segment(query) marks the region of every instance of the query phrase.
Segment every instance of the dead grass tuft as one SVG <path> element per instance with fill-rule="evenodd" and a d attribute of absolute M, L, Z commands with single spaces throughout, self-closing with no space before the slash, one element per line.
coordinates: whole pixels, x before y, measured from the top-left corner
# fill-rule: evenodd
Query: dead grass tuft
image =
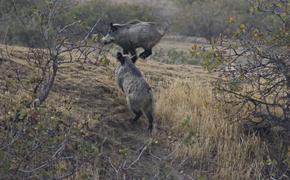
<path fill-rule="evenodd" d="M 261 178 L 261 170 L 263 163 L 263 155 L 265 154 L 266 146 L 258 137 L 244 135 L 240 132 L 238 124 L 232 123 L 226 119 L 225 108 L 220 102 L 215 102 L 210 83 L 199 80 L 177 80 L 166 89 L 161 90 L 157 97 L 156 113 L 162 127 L 166 127 L 174 135 L 178 137 L 176 142 L 172 146 L 177 149 L 175 153 L 175 158 L 191 159 L 190 168 L 194 175 L 202 176 L 206 176 L 211 179 L 257 179 Z"/>

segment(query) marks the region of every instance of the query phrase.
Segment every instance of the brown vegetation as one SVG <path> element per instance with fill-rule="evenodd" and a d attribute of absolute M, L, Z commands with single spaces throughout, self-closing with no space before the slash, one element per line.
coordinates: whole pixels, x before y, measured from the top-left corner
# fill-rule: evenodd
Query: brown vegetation
<path fill-rule="evenodd" d="M 176 33 L 196 34 L 210 38 L 217 36 L 224 40 L 220 34 L 230 26 L 236 27 L 235 31 L 224 33 L 233 36 L 225 42 L 205 44 L 204 39 L 171 37 L 160 43 L 151 59 L 172 64 L 167 64 L 150 61 L 138 61 L 137 65 L 155 92 L 156 110 L 156 128 L 151 135 L 145 128 L 146 121 L 143 117 L 137 124 L 133 125 L 128 120 L 133 116 L 127 108 L 124 95 L 117 89 L 114 77 L 114 70 L 116 66 L 115 48 L 111 46 L 107 53 L 97 42 L 101 35 L 94 35 L 96 42 L 91 41 L 90 36 L 94 31 L 99 33 L 106 32 L 108 20 L 125 21 L 134 17 L 143 17 L 147 20 L 155 20 L 156 9 L 142 6 L 125 4 L 113 5 L 104 0 L 90 1 L 75 7 L 67 0 L 45 1 L 0 1 L 0 33 L 0 41 L 4 43 L 0 47 L 0 137 L 0 179 L 140 179 L 144 178 L 171 179 L 289 179 L 290 160 L 289 147 L 290 132 L 289 117 L 289 15 L 289 3 L 285 1 L 252 0 L 252 9 L 244 5 L 241 12 L 229 2 L 243 2 L 239 0 L 204 1 L 178 0 L 184 11 L 177 18 Z M 213 74 L 206 73 L 200 66 L 187 64 L 198 64 L 202 58 L 202 66 L 209 71 L 220 70 Z M 32 48 L 5 45 L 15 43 L 24 44 Z M 228 17 L 228 12 L 238 15 Z M 228 18 L 229 23 L 223 23 Z M 232 11 L 223 11 L 228 8 Z"/>
<path fill-rule="evenodd" d="M 262 176 L 261 171 L 263 164 L 263 157 L 267 153 L 265 144 L 261 141 L 259 137 L 251 136 L 244 136 L 238 123 L 232 123 L 227 120 L 227 116 L 230 111 L 226 105 L 216 101 L 213 95 L 212 88 L 209 82 L 196 79 L 194 80 L 178 80 L 172 84 L 166 89 L 159 94 L 157 104 L 157 110 L 161 125 L 166 128 L 171 132 L 175 138 L 173 148 L 176 148 L 174 152 L 177 163 L 183 162 L 181 166 L 186 168 L 187 172 L 210 179 L 258 179 Z"/>
<path fill-rule="evenodd" d="M 266 166 L 272 166 L 275 162 L 267 155 L 274 152 L 269 150 L 270 146 L 260 138 L 254 135 L 247 136 L 242 133 L 240 125 L 232 122 L 227 119 L 233 109 L 228 107 L 224 104 L 215 100 L 211 83 L 212 78 L 202 71 L 199 66 L 181 65 L 168 65 L 149 61 L 147 62 L 140 61 L 137 65 L 142 71 L 147 79 L 154 88 L 157 106 L 156 113 L 157 128 L 151 138 L 145 127 L 146 121 L 143 117 L 134 127 L 128 122 L 132 115 L 127 108 L 124 95 L 119 92 L 115 84 L 113 73 L 115 65 L 115 58 L 111 57 L 109 64 L 95 66 L 87 64 L 82 66 L 70 64 L 60 66 L 59 75 L 47 103 L 36 111 L 28 112 L 29 117 L 37 117 L 39 123 L 36 127 L 45 132 L 47 128 L 60 133 L 58 141 L 51 141 L 57 144 L 67 137 L 65 148 L 60 151 L 59 157 L 68 153 L 72 154 L 75 158 L 76 173 L 71 176 L 76 179 L 89 177 L 99 179 L 116 177 L 135 178 L 148 177 L 187 179 L 195 178 L 224 179 L 245 179 L 262 178 Z M 17 66 L 22 68 L 22 77 L 29 76 L 29 66 L 24 62 L 26 49 L 17 47 L 8 47 L 10 54 L 10 60 L 1 60 L 1 71 L 12 75 Z M 64 175 L 70 168 L 69 162 L 58 160 L 56 164 L 51 164 L 52 169 L 42 167 L 30 173 L 24 172 L 32 169 L 21 167 L 17 174 L 25 177 L 52 177 Z M 19 102 L 26 94 L 23 90 L 17 92 L 17 97 L 10 91 L 17 81 L 8 85 L 10 89 L 1 96 L 1 106 L 6 105 L 7 110 L 13 108 L 13 102 Z M 42 146 L 28 163 L 33 167 L 39 167 L 39 160 L 47 158 L 45 154 L 46 147 Z M 45 134 L 40 135 L 36 128 L 29 131 L 38 136 L 39 140 L 45 140 Z M 63 124 L 70 124 L 74 126 L 50 125 L 55 118 Z M 9 172 L 14 172 L 17 161 L 10 161 Z M 43 113 L 50 114 L 49 119 L 41 118 Z M 28 135 L 26 142 L 31 141 L 35 138 Z M 2 116 L 1 121 L 6 121 L 8 116 Z M 7 103 L 9 99 L 13 99 L 12 103 Z M 58 136 L 51 136 L 52 140 Z M 71 130 L 70 135 L 66 133 Z M 9 112 L 0 112 L 5 114 Z M 32 123 L 31 127 L 35 127 Z"/>

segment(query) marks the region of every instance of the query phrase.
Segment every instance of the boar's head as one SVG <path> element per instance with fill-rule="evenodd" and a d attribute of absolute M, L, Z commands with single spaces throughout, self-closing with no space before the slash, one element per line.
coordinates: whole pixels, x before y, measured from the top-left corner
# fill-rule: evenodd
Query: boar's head
<path fill-rule="evenodd" d="M 116 24 L 110 23 L 110 27 L 109 31 L 106 36 L 104 36 L 101 40 L 102 43 L 106 45 L 107 44 L 114 43 L 117 37 L 120 33 L 120 30 L 122 26 L 118 24 Z"/>

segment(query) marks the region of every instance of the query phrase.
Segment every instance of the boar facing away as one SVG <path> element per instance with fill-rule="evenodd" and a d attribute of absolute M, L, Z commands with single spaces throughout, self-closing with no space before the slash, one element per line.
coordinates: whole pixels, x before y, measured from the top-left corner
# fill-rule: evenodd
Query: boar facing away
<path fill-rule="evenodd" d="M 115 24 L 111 23 L 109 31 L 106 36 L 101 39 L 104 44 L 114 43 L 118 45 L 123 48 L 123 53 L 126 54 L 130 53 L 132 56 L 132 60 L 134 64 L 137 60 L 136 49 L 138 48 L 142 48 L 145 50 L 138 56 L 143 59 L 144 59 L 152 54 L 152 49 L 161 39 L 164 35 L 166 31 L 168 26 L 152 22 L 143 22 L 138 20 L 134 20 L 124 24 Z"/>
<path fill-rule="evenodd" d="M 143 77 L 141 73 L 132 61 L 128 56 L 123 56 L 122 53 L 118 52 L 117 57 L 118 62 L 119 62 L 118 66 L 115 71 L 116 79 L 117 83 L 119 87 L 124 93 L 126 97 L 127 102 L 129 109 L 136 115 L 132 120 L 131 118 L 132 123 L 136 122 L 143 114 L 148 120 L 149 124 L 148 128 L 151 132 L 153 128 L 154 112 L 154 102 L 152 89 Z"/>

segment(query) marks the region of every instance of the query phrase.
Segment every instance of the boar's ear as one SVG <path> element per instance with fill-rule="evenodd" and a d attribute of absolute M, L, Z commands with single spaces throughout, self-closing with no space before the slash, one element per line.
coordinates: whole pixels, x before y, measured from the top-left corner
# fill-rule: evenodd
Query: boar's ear
<path fill-rule="evenodd" d="M 117 58 L 119 62 L 123 65 L 124 65 L 125 61 L 125 57 L 123 56 L 121 52 L 118 52 L 117 54 Z"/>
<path fill-rule="evenodd" d="M 111 21 L 110 26 L 110 27 L 113 32 L 117 30 L 117 26 L 115 26 Z"/>

